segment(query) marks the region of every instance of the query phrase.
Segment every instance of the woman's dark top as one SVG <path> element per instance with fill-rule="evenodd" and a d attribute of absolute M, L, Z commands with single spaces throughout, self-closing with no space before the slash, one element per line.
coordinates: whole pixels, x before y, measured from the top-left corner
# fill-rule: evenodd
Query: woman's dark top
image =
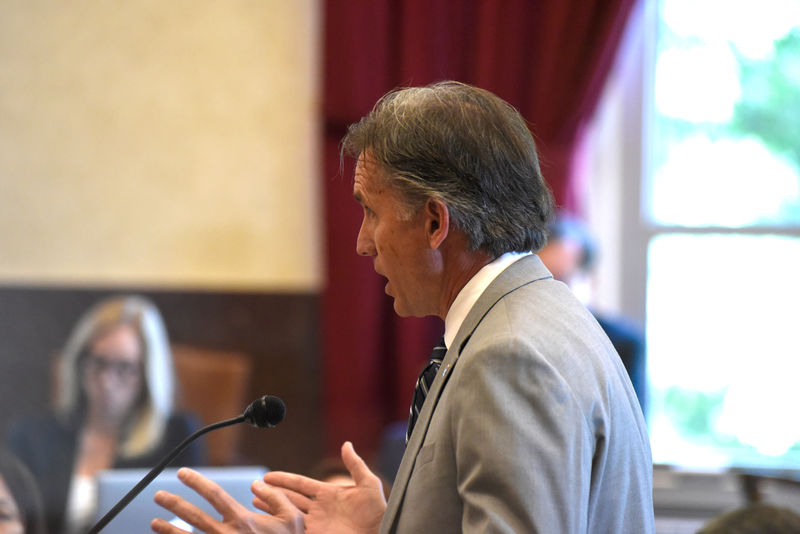
<path fill-rule="evenodd" d="M 48 530 L 51 534 L 58 534 L 64 531 L 65 509 L 72 477 L 80 425 L 67 422 L 53 415 L 17 420 L 10 427 L 7 438 L 7 446 L 19 459 L 23 461 L 35 477 L 42 495 Z M 199 427 L 197 418 L 187 414 L 173 414 L 168 421 L 163 440 L 155 449 L 144 455 L 114 461 L 113 468 L 151 468 L 176 446 Z M 171 462 L 170 466 L 200 466 L 208 462 L 204 443 L 201 438 L 194 442 Z"/>

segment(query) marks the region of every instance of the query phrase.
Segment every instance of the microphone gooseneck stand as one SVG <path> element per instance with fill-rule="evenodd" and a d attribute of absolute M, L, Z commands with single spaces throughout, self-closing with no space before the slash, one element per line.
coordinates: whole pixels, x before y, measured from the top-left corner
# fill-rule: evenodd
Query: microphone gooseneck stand
<path fill-rule="evenodd" d="M 87 534 L 97 534 L 149 484 L 153 481 L 168 464 L 190 443 L 198 437 L 208 432 L 224 427 L 245 422 L 260 428 L 273 427 L 284 419 L 286 411 L 285 405 L 280 398 L 269 395 L 265 395 L 254 401 L 249 405 L 242 415 L 206 426 L 196 431 L 181 442 L 154 467 L 89 530 Z"/>
<path fill-rule="evenodd" d="M 177 446 L 154 467 L 116 504 L 89 530 L 87 534 L 97 534 L 148 485 L 152 482 L 169 463 L 190 443 L 198 437 L 210 431 L 246 421 L 246 417 L 242 415 L 237 417 L 226 420 L 209 425 L 198 430 L 186 438 Z"/>

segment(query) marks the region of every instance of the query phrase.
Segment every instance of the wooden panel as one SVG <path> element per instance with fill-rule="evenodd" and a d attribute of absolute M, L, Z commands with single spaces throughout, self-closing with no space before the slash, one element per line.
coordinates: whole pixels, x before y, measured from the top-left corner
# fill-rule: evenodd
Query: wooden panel
<path fill-rule="evenodd" d="M 204 426 L 229 419 L 239 414 L 248 403 L 247 390 L 252 372 L 252 362 L 250 357 L 242 353 L 205 349 L 184 345 L 174 345 L 172 348 L 179 388 L 177 396 L 177 404 L 182 410 L 196 412 Z M 242 425 L 234 425 L 205 434 L 210 464 L 215 466 L 241 463 L 239 448 Z"/>

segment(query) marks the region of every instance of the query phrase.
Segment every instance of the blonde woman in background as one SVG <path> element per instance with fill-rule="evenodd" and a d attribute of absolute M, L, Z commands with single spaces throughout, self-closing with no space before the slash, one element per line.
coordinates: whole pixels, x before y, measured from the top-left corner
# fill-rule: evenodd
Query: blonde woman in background
<path fill-rule="evenodd" d="M 73 533 L 85 531 L 95 518 L 96 489 L 95 476 L 98 471 L 113 468 L 150 467 L 199 426 L 194 418 L 174 412 L 175 380 L 172 356 L 166 331 L 160 313 L 153 303 L 141 296 L 120 296 L 103 300 L 87 311 L 74 328 L 61 355 L 56 383 L 55 412 L 38 418 L 27 418 L 12 425 L 8 437 L 8 445 L 33 473 L 42 491 L 48 526 L 51 533 Z M 206 460 L 202 443 L 196 443 L 176 459 L 174 465 L 202 465 Z"/>

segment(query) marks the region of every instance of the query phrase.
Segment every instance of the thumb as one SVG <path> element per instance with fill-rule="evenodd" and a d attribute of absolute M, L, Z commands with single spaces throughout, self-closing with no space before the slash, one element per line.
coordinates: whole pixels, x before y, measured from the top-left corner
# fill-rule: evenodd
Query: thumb
<path fill-rule="evenodd" d="M 356 453 L 351 442 L 347 441 L 343 445 L 341 449 L 341 456 L 344 464 L 350 473 L 354 481 L 357 486 L 368 485 L 372 485 L 377 478 L 367 466 L 363 459 Z"/>

